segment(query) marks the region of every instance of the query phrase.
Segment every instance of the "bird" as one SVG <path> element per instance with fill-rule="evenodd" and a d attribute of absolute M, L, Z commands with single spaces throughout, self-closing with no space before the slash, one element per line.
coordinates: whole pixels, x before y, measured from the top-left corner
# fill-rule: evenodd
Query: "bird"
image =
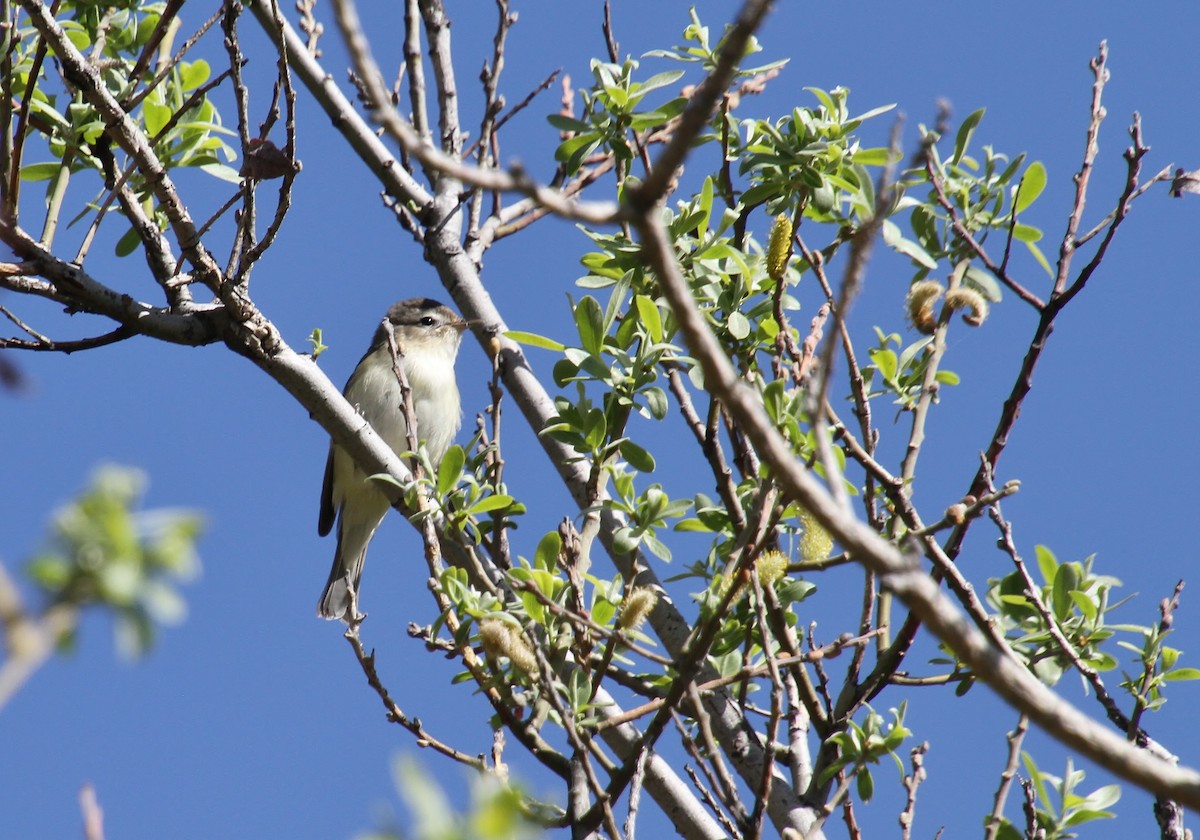
<path fill-rule="evenodd" d="M 370 346 L 347 381 L 343 395 L 396 453 L 408 451 L 407 427 L 401 407 L 403 397 L 389 346 L 388 331 L 392 332 L 411 391 L 417 431 L 435 468 L 450 446 L 461 425 L 461 404 L 454 366 L 462 335 L 469 324 L 442 303 L 428 298 L 412 298 L 393 303 L 376 332 Z M 337 542 L 331 570 L 317 609 L 319 617 L 351 623 L 362 618 L 357 609 L 357 598 L 367 547 L 390 506 L 388 498 L 354 462 L 344 449 L 331 441 L 325 468 L 318 523 L 318 534 L 325 537 L 337 523 Z"/>

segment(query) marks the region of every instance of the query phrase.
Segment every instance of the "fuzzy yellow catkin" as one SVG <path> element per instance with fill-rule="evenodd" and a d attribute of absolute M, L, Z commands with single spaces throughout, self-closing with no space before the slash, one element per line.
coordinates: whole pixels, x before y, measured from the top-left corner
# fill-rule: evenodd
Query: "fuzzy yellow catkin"
<path fill-rule="evenodd" d="M 946 289 L 936 280 L 923 280 L 915 283 L 911 286 L 906 299 L 906 316 L 915 329 L 925 334 L 932 334 L 936 328 L 937 322 L 937 317 L 934 313 L 934 305 Z"/>
<path fill-rule="evenodd" d="M 786 214 L 780 214 L 775 219 L 770 230 L 767 251 L 767 267 L 768 275 L 772 280 L 779 281 L 784 275 L 791 252 L 791 242 L 793 231 L 791 220 Z"/>
<path fill-rule="evenodd" d="M 832 550 L 833 542 L 831 535 L 816 519 L 811 512 L 805 509 L 801 509 L 798 517 L 803 527 L 803 531 L 799 548 L 802 561 L 806 563 L 813 563 L 821 561 L 827 558 Z"/>
<path fill-rule="evenodd" d="M 770 550 L 762 554 L 755 563 L 761 585 L 765 588 L 773 586 L 786 572 L 788 564 L 787 556 L 783 552 L 776 550 Z"/>
<path fill-rule="evenodd" d="M 963 321 L 969 325 L 977 327 L 981 325 L 989 314 L 989 307 L 985 298 L 975 289 L 959 286 L 946 294 L 946 303 L 954 310 L 966 310 L 963 314 Z"/>
<path fill-rule="evenodd" d="M 480 641 L 486 654 L 493 657 L 504 655 L 504 651 L 508 644 L 509 630 L 507 623 L 496 619 L 483 619 L 479 624 L 479 633 Z"/>
<path fill-rule="evenodd" d="M 658 598 L 657 593 L 651 589 L 644 587 L 630 589 L 625 595 L 617 620 L 617 628 L 621 630 L 636 629 L 642 625 L 655 606 Z"/>
<path fill-rule="evenodd" d="M 480 640 L 485 651 L 491 657 L 505 656 L 518 668 L 528 674 L 536 674 L 538 669 L 536 657 L 526 641 L 522 633 L 501 620 L 484 618 L 479 625 Z"/>

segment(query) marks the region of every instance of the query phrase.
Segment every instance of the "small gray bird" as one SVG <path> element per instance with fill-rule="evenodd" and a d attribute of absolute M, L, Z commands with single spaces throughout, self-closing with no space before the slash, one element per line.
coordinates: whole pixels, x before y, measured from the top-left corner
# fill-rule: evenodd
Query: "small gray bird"
<path fill-rule="evenodd" d="M 445 453 L 461 425 L 461 407 L 454 366 L 463 331 L 468 324 L 446 306 L 428 298 L 413 298 L 393 304 L 387 312 L 387 325 L 381 324 L 369 348 L 351 375 L 343 392 L 347 399 L 396 453 L 408 451 L 407 427 L 401 408 L 401 389 L 394 372 L 386 329 L 391 326 L 401 356 L 401 362 L 412 392 L 417 430 L 435 467 Z M 367 547 L 390 506 L 386 497 L 342 448 L 331 442 L 326 465 L 320 503 L 318 534 L 328 535 L 336 519 L 338 526 L 336 551 L 330 575 L 318 605 L 318 616 L 349 622 L 351 609 L 357 595 Z"/>

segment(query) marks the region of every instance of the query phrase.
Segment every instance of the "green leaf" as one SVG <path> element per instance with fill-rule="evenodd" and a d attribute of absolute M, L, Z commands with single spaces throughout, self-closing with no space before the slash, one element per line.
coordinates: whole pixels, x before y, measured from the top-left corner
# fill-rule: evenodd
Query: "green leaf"
<path fill-rule="evenodd" d="M 563 131 L 578 133 L 592 130 L 592 126 L 588 123 L 559 114 L 552 114 L 547 116 L 547 121 L 553 126 Z"/>
<path fill-rule="evenodd" d="M 585 156 L 600 145 L 601 139 L 600 135 L 593 133 L 579 134 L 568 139 L 558 146 L 555 152 L 555 160 L 567 163 L 567 169 L 572 172 L 577 169 L 580 163 Z"/>
<path fill-rule="evenodd" d="M 1059 566 L 1056 572 L 1053 583 L 1053 596 L 1055 617 L 1061 622 L 1070 616 L 1073 602 L 1069 594 L 1078 587 L 1079 580 L 1074 566 L 1068 562 Z"/>
<path fill-rule="evenodd" d="M 665 391 L 661 387 L 653 386 L 646 389 L 643 393 L 644 398 L 646 399 L 647 407 L 652 417 L 659 420 L 663 419 L 666 415 L 669 406 Z"/>
<path fill-rule="evenodd" d="M 604 598 L 597 598 L 590 611 L 592 621 L 603 627 L 608 627 L 611 623 L 616 613 L 616 606 Z"/>
<path fill-rule="evenodd" d="M 629 527 L 621 527 L 614 532 L 613 539 L 613 544 L 614 550 L 619 554 L 625 554 L 635 550 L 639 542 L 638 538 Z"/>
<path fill-rule="evenodd" d="M 159 104 L 150 99 L 146 99 L 143 103 L 143 113 L 147 135 L 154 138 L 168 122 L 172 115 L 171 109 L 165 105 Z"/>
<path fill-rule="evenodd" d="M 20 171 L 20 176 L 22 181 L 38 181 L 47 180 L 54 176 L 62 167 L 61 162 L 46 162 L 44 163 L 36 163 L 23 166 Z"/>
<path fill-rule="evenodd" d="M 124 257 L 129 255 L 135 251 L 141 243 L 141 238 L 136 228 L 131 226 L 129 230 L 119 239 L 115 247 L 115 254 L 119 257 Z"/>
<path fill-rule="evenodd" d="M 590 296 L 584 296 L 575 307 L 574 314 L 576 325 L 580 336 L 582 348 L 590 355 L 597 358 L 601 356 L 604 338 L 603 323 L 603 313 L 598 302 Z"/>
<path fill-rule="evenodd" d="M 662 342 L 663 336 L 661 314 L 657 305 L 648 297 L 644 295 L 636 295 L 634 300 L 640 319 L 645 326 L 652 341 L 657 344 Z"/>
<path fill-rule="evenodd" d="M 1116 816 L 1111 812 L 1100 810 L 1084 809 L 1082 810 L 1074 811 L 1063 824 L 1064 828 L 1069 827 L 1073 827 L 1081 824 L 1099 819 L 1110 819 Z M 1073 836 L 1071 835 L 1059 835 L 1062 836 Z"/>
<path fill-rule="evenodd" d="M 200 170 L 227 183 L 240 184 L 241 178 L 237 170 L 229 166 L 218 163 L 210 163 L 199 166 Z"/>
<path fill-rule="evenodd" d="M 890 381 L 895 379 L 897 371 L 897 358 L 895 352 L 889 349 L 877 349 L 869 351 L 872 360 L 886 381 Z"/>
<path fill-rule="evenodd" d="M 1098 614 L 1099 607 L 1095 599 L 1086 593 L 1076 590 L 1069 593 L 1072 600 L 1075 605 L 1088 621 L 1095 621 Z"/>
<path fill-rule="evenodd" d="M 1164 680 L 1169 681 L 1180 681 L 1200 679 L 1200 669 L 1191 667 L 1186 667 L 1168 671 L 1162 675 Z"/>
<path fill-rule="evenodd" d="M 885 165 L 891 161 L 892 157 L 891 151 L 885 147 L 875 147 L 877 148 L 863 149 L 856 152 L 850 158 L 852 163 L 868 166 L 880 166 Z"/>
<path fill-rule="evenodd" d="M 465 451 L 458 444 L 450 447 L 444 455 L 438 467 L 437 482 L 437 491 L 440 496 L 445 496 L 457 485 L 465 460 Z"/>
<path fill-rule="evenodd" d="M 681 70 L 676 70 L 659 73 L 653 76 L 638 85 L 638 92 L 643 95 L 654 90 L 671 85 L 677 81 L 685 75 L 685 71 Z"/>
<path fill-rule="evenodd" d="M 1038 544 L 1035 548 L 1036 557 L 1040 572 L 1044 581 L 1048 583 L 1055 580 L 1059 564 L 1054 554 L 1048 547 Z"/>
<path fill-rule="evenodd" d="M 900 229 L 895 223 L 885 219 L 882 224 L 882 238 L 887 245 L 900 253 L 909 257 L 920 266 L 932 270 L 937 268 L 937 261 L 930 256 L 920 245 L 913 241 L 904 238 Z"/>
<path fill-rule="evenodd" d="M 1000 303 L 1002 299 L 1001 286 L 994 276 L 972 265 L 967 267 L 962 279 L 963 284 L 979 292 L 988 301 L 994 303 Z"/>
<path fill-rule="evenodd" d="M 729 314 L 727 321 L 727 327 L 732 337 L 740 341 L 745 339 L 750 333 L 750 324 L 746 316 L 739 311 L 734 311 Z"/>
<path fill-rule="evenodd" d="M 1043 233 L 1039 228 L 1019 223 L 1013 226 L 1013 238 L 1024 243 L 1031 243 L 1039 241 L 1043 238 Z"/>
<path fill-rule="evenodd" d="M 619 446 L 619 450 L 622 456 L 633 468 L 646 473 L 653 472 L 655 468 L 655 459 L 648 451 L 629 440 L 625 440 Z"/>
<path fill-rule="evenodd" d="M 981 108 L 967 116 L 959 127 L 956 137 L 954 154 L 951 160 L 951 164 L 959 164 L 969 144 L 975 130 L 984 115 L 986 109 Z"/>
<path fill-rule="evenodd" d="M 487 513 L 508 507 L 512 504 L 514 500 L 511 496 L 500 494 L 490 495 L 485 497 L 470 507 L 466 512 L 472 515 Z"/>
<path fill-rule="evenodd" d="M 870 802 L 873 796 L 874 790 L 873 778 L 869 770 L 865 767 L 861 769 L 856 777 L 856 784 L 858 795 L 863 802 Z"/>
<path fill-rule="evenodd" d="M 553 570 L 557 565 L 557 561 L 562 545 L 561 535 L 556 531 L 552 531 L 545 534 L 539 542 L 534 555 L 535 566 L 542 569 Z"/>
<path fill-rule="evenodd" d="M 520 344 L 558 352 L 565 350 L 565 345 L 547 337 L 532 333 L 522 331 L 510 330 L 503 333 L 504 336 Z"/>
<path fill-rule="evenodd" d="M 202 59 L 194 62 L 183 62 L 179 65 L 180 69 L 180 82 L 183 92 L 191 91 L 203 85 L 211 76 L 211 69 L 207 61 Z"/>
<path fill-rule="evenodd" d="M 1033 161 L 1026 170 L 1020 184 L 1020 191 L 1013 209 L 1013 213 L 1020 213 L 1034 202 L 1042 193 L 1047 183 L 1047 173 L 1044 165 L 1039 161 Z"/>

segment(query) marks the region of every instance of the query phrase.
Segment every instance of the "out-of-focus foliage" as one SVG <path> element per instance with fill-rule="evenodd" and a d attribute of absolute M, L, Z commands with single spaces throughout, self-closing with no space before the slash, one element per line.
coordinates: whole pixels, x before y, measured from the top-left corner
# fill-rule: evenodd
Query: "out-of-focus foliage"
<path fill-rule="evenodd" d="M 41 590 L 49 606 L 99 608 L 114 614 L 117 649 L 129 656 L 141 655 L 153 644 L 157 625 L 179 623 L 186 615 L 186 605 L 177 585 L 195 578 L 201 568 L 195 545 L 201 532 L 202 520 L 195 512 L 169 509 L 137 510 L 146 487 L 146 476 L 136 469 L 111 465 L 98 469 L 87 491 L 54 514 L 48 545 L 28 563 L 28 574 Z"/>

